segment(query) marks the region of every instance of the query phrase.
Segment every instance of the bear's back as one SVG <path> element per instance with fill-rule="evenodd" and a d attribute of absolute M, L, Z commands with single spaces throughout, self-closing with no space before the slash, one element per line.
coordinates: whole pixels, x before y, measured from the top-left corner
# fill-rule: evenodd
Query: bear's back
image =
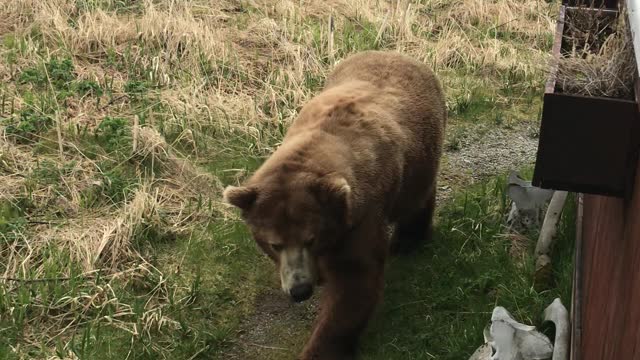
<path fill-rule="evenodd" d="M 370 84 L 370 88 L 378 99 L 373 101 L 382 104 L 386 104 L 388 116 L 402 128 L 404 148 L 401 175 L 401 187 L 396 195 L 394 216 L 402 216 L 405 208 L 414 208 L 416 201 L 421 202 L 427 192 L 433 189 L 439 166 L 447 118 L 445 99 L 440 83 L 430 68 L 424 64 L 408 56 L 396 52 L 374 51 L 364 51 L 351 56 L 339 63 L 328 77 L 325 86 L 325 92 L 344 87 L 348 84 L 365 82 Z"/>
<path fill-rule="evenodd" d="M 372 85 L 379 97 L 392 96 L 395 103 L 398 99 L 397 109 L 389 109 L 389 111 L 395 110 L 399 113 L 397 118 L 414 133 L 424 139 L 422 131 L 426 126 L 431 141 L 439 143 L 443 135 L 441 131 L 446 126 L 446 106 L 441 86 L 435 75 L 428 66 L 410 57 L 397 52 L 385 51 L 364 51 L 350 56 L 339 63 L 329 75 L 325 83 L 324 91 L 353 82 L 366 82 Z M 396 107 L 389 102 L 390 106 Z"/>

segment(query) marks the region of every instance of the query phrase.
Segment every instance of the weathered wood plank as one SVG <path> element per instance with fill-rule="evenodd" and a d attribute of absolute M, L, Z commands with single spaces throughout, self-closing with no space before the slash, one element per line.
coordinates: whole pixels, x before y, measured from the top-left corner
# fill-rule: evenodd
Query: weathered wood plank
<path fill-rule="evenodd" d="M 640 360 L 640 176 L 636 176 L 634 191 L 631 200 L 592 195 L 584 195 L 583 221 L 582 256 L 583 262 L 581 308 L 582 329 L 580 342 L 582 359 L 589 360 L 614 359 L 621 360 Z"/>
<path fill-rule="evenodd" d="M 626 217 L 625 240 L 628 245 L 628 252 L 625 257 L 626 262 L 623 269 L 629 273 L 624 276 L 629 281 L 625 284 L 629 294 L 620 300 L 626 301 L 625 307 L 624 326 L 625 331 L 621 337 L 621 354 L 628 354 L 630 359 L 640 359 L 640 174 L 636 173 L 635 192 L 626 210 Z"/>

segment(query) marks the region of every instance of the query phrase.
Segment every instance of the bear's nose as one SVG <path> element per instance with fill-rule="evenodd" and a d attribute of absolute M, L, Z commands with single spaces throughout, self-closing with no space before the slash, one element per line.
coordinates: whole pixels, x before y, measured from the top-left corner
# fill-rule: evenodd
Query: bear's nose
<path fill-rule="evenodd" d="M 310 285 L 312 284 L 304 283 L 303 284 L 299 284 L 294 286 L 290 291 L 290 295 L 292 299 L 296 302 L 301 302 L 306 300 L 310 298 L 313 292 L 313 287 Z"/>

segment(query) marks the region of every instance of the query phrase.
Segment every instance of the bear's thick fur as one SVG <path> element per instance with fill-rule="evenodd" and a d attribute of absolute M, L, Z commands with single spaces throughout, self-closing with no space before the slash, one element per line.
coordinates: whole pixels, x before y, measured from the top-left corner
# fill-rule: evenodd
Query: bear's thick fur
<path fill-rule="evenodd" d="M 366 51 L 353 55 L 342 61 L 329 76 L 322 92 L 307 103 L 289 129 L 281 145 L 241 187 L 229 186 L 224 193 L 225 201 L 239 208 L 257 243 L 279 268 L 283 289 L 296 301 L 307 300 L 316 284 L 324 284 L 319 313 L 312 335 L 299 358 L 335 360 L 355 357 L 357 340 L 382 296 L 384 267 L 391 243 L 395 250 L 409 250 L 431 236 L 432 217 L 435 203 L 436 183 L 446 122 L 446 106 L 440 84 L 430 69 L 422 63 L 395 52 Z M 394 241 L 388 240 L 387 224 L 395 224 Z"/>

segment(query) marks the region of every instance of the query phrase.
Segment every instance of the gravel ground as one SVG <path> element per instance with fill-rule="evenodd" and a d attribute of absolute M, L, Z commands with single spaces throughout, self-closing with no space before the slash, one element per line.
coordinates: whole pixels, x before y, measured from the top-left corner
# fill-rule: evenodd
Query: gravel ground
<path fill-rule="evenodd" d="M 527 164 L 534 164 L 536 155 L 538 140 L 530 135 L 532 133 L 529 128 L 525 127 L 513 130 L 496 128 L 488 131 L 480 137 L 464 140 L 459 150 L 451 151 L 446 151 L 440 175 L 438 201 L 446 200 L 451 194 L 455 190 L 482 180 L 499 173 L 503 173 Z"/>

